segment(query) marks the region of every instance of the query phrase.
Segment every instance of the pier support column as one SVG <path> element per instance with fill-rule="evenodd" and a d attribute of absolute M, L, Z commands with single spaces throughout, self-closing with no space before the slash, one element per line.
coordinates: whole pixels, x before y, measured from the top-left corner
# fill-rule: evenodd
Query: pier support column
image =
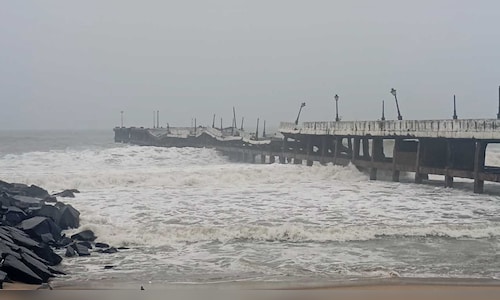
<path fill-rule="evenodd" d="M 313 152 L 313 148 L 311 140 L 312 140 L 312 136 L 309 136 L 307 139 L 307 160 L 306 164 L 307 166 L 311 166 L 313 165 L 313 161 L 310 158 L 311 152 Z"/>
<path fill-rule="evenodd" d="M 376 180 L 377 178 L 377 169 L 374 165 L 374 163 L 383 159 L 383 140 L 379 138 L 376 138 L 372 140 L 372 144 L 371 161 L 372 165 L 370 171 L 370 180 Z M 366 144 L 368 144 L 368 140 L 367 139 Z"/>
<path fill-rule="evenodd" d="M 485 181 L 480 178 L 479 173 L 483 171 L 484 170 L 485 156 L 486 146 L 487 146 L 486 142 L 477 140 L 479 141 L 476 141 L 475 149 L 474 170 L 474 193 L 483 193 L 484 191 L 484 182 Z"/>
<path fill-rule="evenodd" d="M 355 137 L 354 139 L 353 148 L 352 157 L 352 161 L 354 161 L 359 158 L 360 150 L 360 138 Z"/>
<path fill-rule="evenodd" d="M 422 182 L 424 178 L 420 172 L 420 168 L 423 157 L 423 153 L 424 149 L 423 140 L 419 140 L 418 142 L 417 149 L 416 160 L 415 171 L 416 169 L 415 176 L 415 183 L 419 183 L 418 184 L 422 183 Z"/>
<path fill-rule="evenodd" d="M 393 156 L 392 175 L 392 180 L 395 182 L 399 182 L 400 180 L 400 172 L 401 171 L 397 170 L 397 158 L 399 154 L 399 150 L 401 141 L 400 139 L 395 139 L 394 141 Z"/>
<path fill-rule="evenodd" d="M 337 159 L 339 155 L 342 143 L 343 138 L 339 137 L 335 137 L 334 143 L 333 156 L 333 164 L 336 165 L 337 163 Z"/>
<path fill-rule="evenodd" d="M 282 164 L 286 164 L 286 159 L 285 154 L 288 150 L 288 138 L 286 137 L 283 138 L 282 152 L 280 156 L 279 157 L 279 162 Z"/>
<path fill-rule="evenodd" d="M 362 140 L 363 158 L 366 159 L 370 159 L 369 146 L 369 139 L 367 138 L 363 138 Z M 373 156 L 373 153 L 372 154 Z"/>
<path fill-rule="evenodd" d="M 266 162 L 266 155 L 263 153 L 262 152 L 260 156 L 261 164 L 265 164 Z"/>
<path fill-rule="evenodd" d="M 249 153 L 250 163 L 254 164 L 255 162 L 256 164 L 256 155 L 255 155 L 251 153 Z"/>
<path fill-rule="evenodd" d="M 294 158 L 293 160 L 294 164 L 302 164 L 302 159 L 300 159 Z"/>
<path fill-rule="evenodd" d="M 322 165 L 326 165 L 325 156 L 327 152 L 327 136 L 323 136 L 321 139 L 321 147 L 320 152 L 321 150 L 321 157 L 320 162 Z"/>
<path fill-rule="evenodd" d="M 453 169 L 453 147 L 452 142 L 451 140 L 447 140 L 446 163 L 446 168 L 445 166 L 446 171 L 445 180 L 445 187 L 448 188 L 452 188 L 454 179 L 453 176 L 449 175 L 449 169 Z"/>
<path fill-rule="evenodd" d="M 272 153 L 269 157 L 269 164 L 271 164 L 275 163 L 275 157 Z"/>

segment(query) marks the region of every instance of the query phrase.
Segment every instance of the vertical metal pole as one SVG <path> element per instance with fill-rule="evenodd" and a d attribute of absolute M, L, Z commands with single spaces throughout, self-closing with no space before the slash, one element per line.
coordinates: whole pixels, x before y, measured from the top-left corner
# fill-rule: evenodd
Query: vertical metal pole
<path fill-rule="evenodd" d="M 266 120 L 264 120 L 263 130 L 262 137 L 265 138 L 266 136 Z"/>
<path fill-rule="evenodd" d="M 385 102 L 383 99 L 382 104 L 382 116 L 381 120 L 384 121 L 386 120 L 385 115 Z"/>
<path fill-rule="evenodd" d="M 243 126 L 244 122 L 244 118 L 243 116 L 241 122 L 241 126 L 240 130 L 243 131 L 244 130 Z"/>
<path fill-rule="evenodd" d="M 257 118 L 257 123 L 255 136 L 255 140 L 259 141 L 258 140 L 259 128 L 259 118 Z"/>
<path fill-rule="evenodd" d="M 213 117 L 212 128 L 215 128 L 215 120 L 216 116 L 214 113 Z"/>
<path fill-rule="evenodd" d="M 223 130 L 223 120 L 221 117 L 220 122 L 220 129 L 222 133 Z"/>
<path fill-rule="evenodd" d="M 159 125 L 159 110 L 157 110 L 157 120 L 156 118 L 157 124 L 157 128 L 161 127 Z"/>
<path fill-rule="evenodd" d="M 155 121 L 156 116 L 156 112 L 154 110 L 153 113 L 153 128 L 155 128 L 156 124 L 155 126 L 156 123 L 156 119 Z"/>
<path fill-rule="evenodd" d="M 453 119 L 455 120 L 459 119 L 458 118 L 456 110 L 456 97 L 454 94 L 454 110 Z"/>
<path fill-rule="evenodd" d="M 123 115 L 124 111 L 122 109 L 121 114 L 121 126 L 123 129 Z"/>
<path fill-rule="evenodd" d="M 498 110 L 497 119 L 500 119 L 500 85 L 499 87 L 499 105 Z"/>
<path fill-rule="evenodd" d="M 194 133 L 196 136 L 197 130 L 197 120 L 195 117 L 194 122 Z"/>

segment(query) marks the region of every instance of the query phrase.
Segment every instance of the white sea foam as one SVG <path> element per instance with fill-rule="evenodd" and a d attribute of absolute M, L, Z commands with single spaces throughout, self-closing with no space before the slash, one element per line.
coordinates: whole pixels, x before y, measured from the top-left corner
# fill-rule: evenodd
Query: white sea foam
<path fill-rule="evenodd" d="M 290 275 L 319 276 L 371 276 L 375 274 L 388 274 L 394 270 L 406 276 L 418 274 L 437 274 L 438 270 L 427 267 L 438 264 L 442 269 L 452 268 L 464 276 L 478 274 L 480 268 L 493 271 L 500 263 L 490 261 L 490 250 L 499 246 L 500 224 L 500 198 L 494 195 L 473 195 L 470 190 L 450 189 L 429 185 L 420 185 L 368 180 L 368 176 L 352 166 L 333 166 L 269 165 L 232 163 L 212 149 L 122 146 L 114 148 L 78 150 L 72 149 L 4 155 L 0 160 L 0 176 L 3 180 L 37 184 L 53 191 L 76 187 L 83 192 L 74 199 L 64 199 L 81 211 L 82 227 L 67 233 L 89 228 L 94 230 L 101 240 L 117 246 L 126 245 L 134 247 L 134 255 L 120 254 L 105 259 L 108 264 L 120 264 L 122 269 L 112 276 L 138 270 L 142 277 L 167 279 L 172 274 L 187 281 L 203 274 L 231 280 L 243 275 L 255 278 L 283 279 Z M 470 252 L 486 263 L 477 262 L 478 270 L 462 267 L 461 253 L 450 256 L 437 251 L 436 247 L 452 252 L 458 247 L 466 247 L 470 239 L 474 245 L 460 250 L 466 255 Z M 88 266 L 86 275 L 107 278 L 96 265 L 104 260 L 98 256 L 71 260 L 64 263 Z M 487 157 L 490 162 L 500 161 L 500 155 L 493 150 Z M 409 256 L 405 251 L 417 251 Z"/>

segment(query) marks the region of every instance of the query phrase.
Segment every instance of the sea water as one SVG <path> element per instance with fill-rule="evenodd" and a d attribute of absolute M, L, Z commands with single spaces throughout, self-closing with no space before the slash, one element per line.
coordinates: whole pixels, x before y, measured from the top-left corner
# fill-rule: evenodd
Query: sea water
<path fill-rule="evenodd" d="M 500 278 L 500 190 L 497 184 L 486 184 L 486 195 L 472 194 L 471 181 L 457 180 L 453 189 L 443 187 L 442 177 L 432 175 L 430 184 L 417 185 L 411 182 L 412 174 L 406 174 L 401 183 L 390 182 L 388 174 L 379 181 L 370 181 L 368 176 L 352 166 L 315 165 L 311 167 L 291 164 L 248 164 L 232 162 L 213 149 L 143 147 L 112 143 L 112 131 L 51 132 L 0 132 L 0 180 L 40 185 L 52 192 L 74 187 L 82 192 L 74 198 L 59 199 L 72 205 L 81 212 L 81 227 L 66 233 L 71 234 L 83 229 L 92 229 L 100 241 L 129 248 L 114 254 L 94 254 L 89 257 L 65 258 L 61 267 L 69 274 L 54 280 L 60 284 L 75 282 L 125 282 L 163 284 L 208 284 L 226 282 L 319 282 L 397 276 L 427 278 Z M 500 163 L 500 152 L 493 148 L 488 150 L 487 163 Z"/>

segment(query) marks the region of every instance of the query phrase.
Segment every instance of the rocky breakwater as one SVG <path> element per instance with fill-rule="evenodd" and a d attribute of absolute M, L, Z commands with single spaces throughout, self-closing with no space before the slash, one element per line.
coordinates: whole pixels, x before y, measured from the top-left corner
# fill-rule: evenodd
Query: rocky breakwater
<path fill-rule="evenodd" d="M 24 184 L 0 182 L 0 288 L 4 282 L 14 281 L 31 284 L 39 284 L 46 283 L 52 278 L 59 275 L 66 275 L 57 267 L 62 261 L 62 252 L 66 257 L 90 255 L 90 249 L 96 247 L 100 253 L 114 253 L 119 250 L 104 243 L 94 243 L 96 237 L 92 231 L 86 230 L 68 237 L 64 234 L 63 230 L 80 227 L 80 212 L 70 205 L 59 202 L 56 196 L 74 197 L 75 190 L 68 190 L 58 194 L 51 195 L 44 189 L 34 185 L 29 186 Z"/>

